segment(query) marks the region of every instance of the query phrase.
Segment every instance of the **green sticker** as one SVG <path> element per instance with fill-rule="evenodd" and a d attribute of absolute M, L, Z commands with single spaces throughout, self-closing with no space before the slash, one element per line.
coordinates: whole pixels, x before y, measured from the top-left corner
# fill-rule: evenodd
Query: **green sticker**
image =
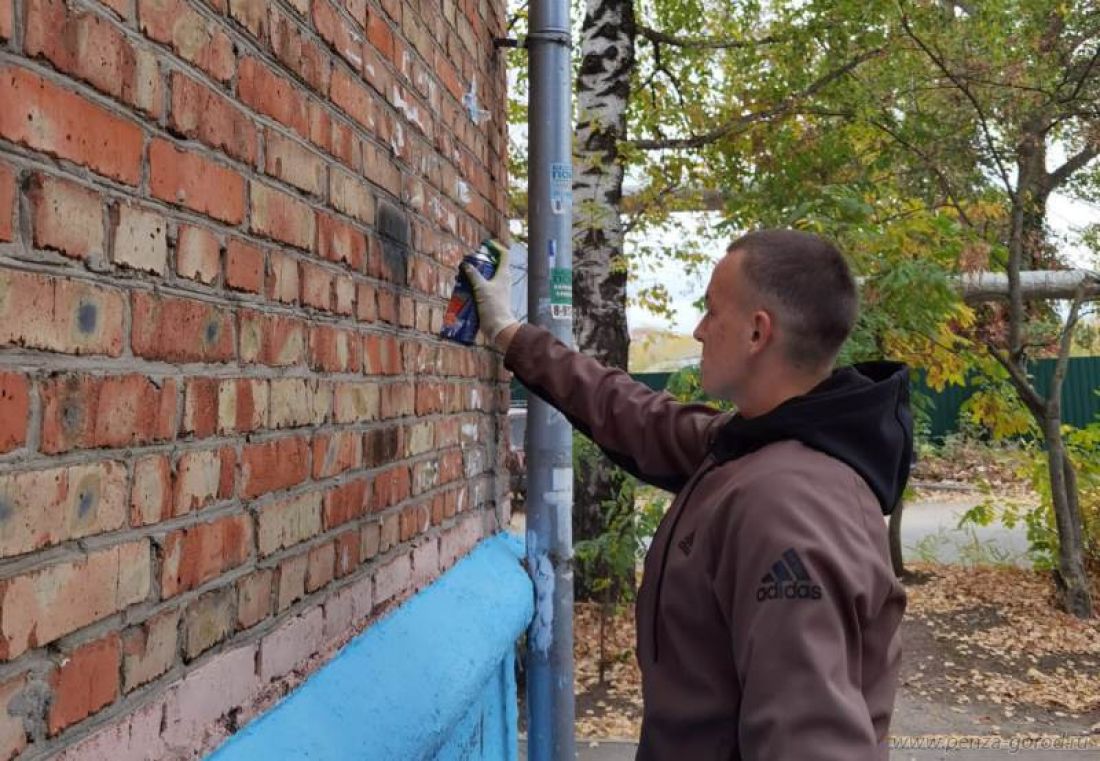
<path fill-rule="evenodd" d="M 572 317 L 572 269 L 553 267 L 551 271 L 550 300 L 551 310 L 551 316 L 556 319 L 568 319 Z"/>

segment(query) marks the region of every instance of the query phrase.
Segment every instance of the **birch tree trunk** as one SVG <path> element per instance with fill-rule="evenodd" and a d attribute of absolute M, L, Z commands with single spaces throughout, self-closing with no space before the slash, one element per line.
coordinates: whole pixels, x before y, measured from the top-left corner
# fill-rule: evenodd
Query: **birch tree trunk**
<path fill-rule="evenodd" d="M 629 337 L 626 319 L 626 269 L 623 262 L 624 231 L 620 211 L 624 171 L 618 148 L 627 135 L 626 113 L 634 58 L 635 25 L 633 0 L 587 0 L 581 35 L 581 61 L 576 93 L 577 121 L 574 150 L 573 297 L 576 348 L 610 366 L 627 369 Z M 596 537 L 606 529 L 614 511 L 633 509 L 633 493 L 613 480 L 611 463 L 601 455 L 578 463 L 574 471 L 574 538 L 578 540 Z M 578 598 L 594 598 L 593 580 L 579 576 L 574 581 Z"/>

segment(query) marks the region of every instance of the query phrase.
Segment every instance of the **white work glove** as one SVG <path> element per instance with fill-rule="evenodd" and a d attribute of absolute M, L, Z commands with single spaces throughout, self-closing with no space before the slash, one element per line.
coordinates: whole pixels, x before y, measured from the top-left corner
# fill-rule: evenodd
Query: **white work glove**
<path fill-rule="evenodd" d="M 511 285 L 508 264 L 508 251 L 504 248 L 493 277 L 487 281 L 472 265 L 465 262 L 462 266 L 462 271 L 470 282 L 474 294 L 479 321 L 479 328 L 495 346 L 499 334 L 508 327 L 518 322 L 511 309 Z"/>

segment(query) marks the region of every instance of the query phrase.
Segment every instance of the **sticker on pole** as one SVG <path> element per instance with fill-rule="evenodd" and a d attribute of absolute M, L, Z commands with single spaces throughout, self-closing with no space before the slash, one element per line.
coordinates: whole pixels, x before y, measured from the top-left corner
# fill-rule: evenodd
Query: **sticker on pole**
<path fill-rule="evenodd" d="M 550 270 L 551 279 L 550 290 L 551 294 L 550 303 L 552 319 L 572 319 L 572 272 L 570 268 L 555 267 Z"/>
<path fill-rule="evenodd" d="M 551 163 L 550 209 L 553 214 L 564 214 L 572 207 L 572 168 L 570 163 Z"/>

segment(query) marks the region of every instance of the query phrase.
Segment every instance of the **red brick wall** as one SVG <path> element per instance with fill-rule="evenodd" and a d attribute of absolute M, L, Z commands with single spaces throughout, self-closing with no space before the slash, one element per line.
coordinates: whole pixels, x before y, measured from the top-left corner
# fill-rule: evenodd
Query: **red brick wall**
<path fill-rule="evenodd" d="M 491 474 L 504 452 L 507 393 L 496 356 L 436 339 L 456 264 L 485 235 L 504 236 L 504 60 L 491 41 L 505 32 L 501 0 L 0 0 L 0 757 L 118 758 L 207 748 L 264 705 L 304 661 L 306 671 L 391 605 L 438 576 L 506 515 L 505 483 Z M 462 101 L 476 81 L 477 104 L 491 116 L 475 122 Z"/>

